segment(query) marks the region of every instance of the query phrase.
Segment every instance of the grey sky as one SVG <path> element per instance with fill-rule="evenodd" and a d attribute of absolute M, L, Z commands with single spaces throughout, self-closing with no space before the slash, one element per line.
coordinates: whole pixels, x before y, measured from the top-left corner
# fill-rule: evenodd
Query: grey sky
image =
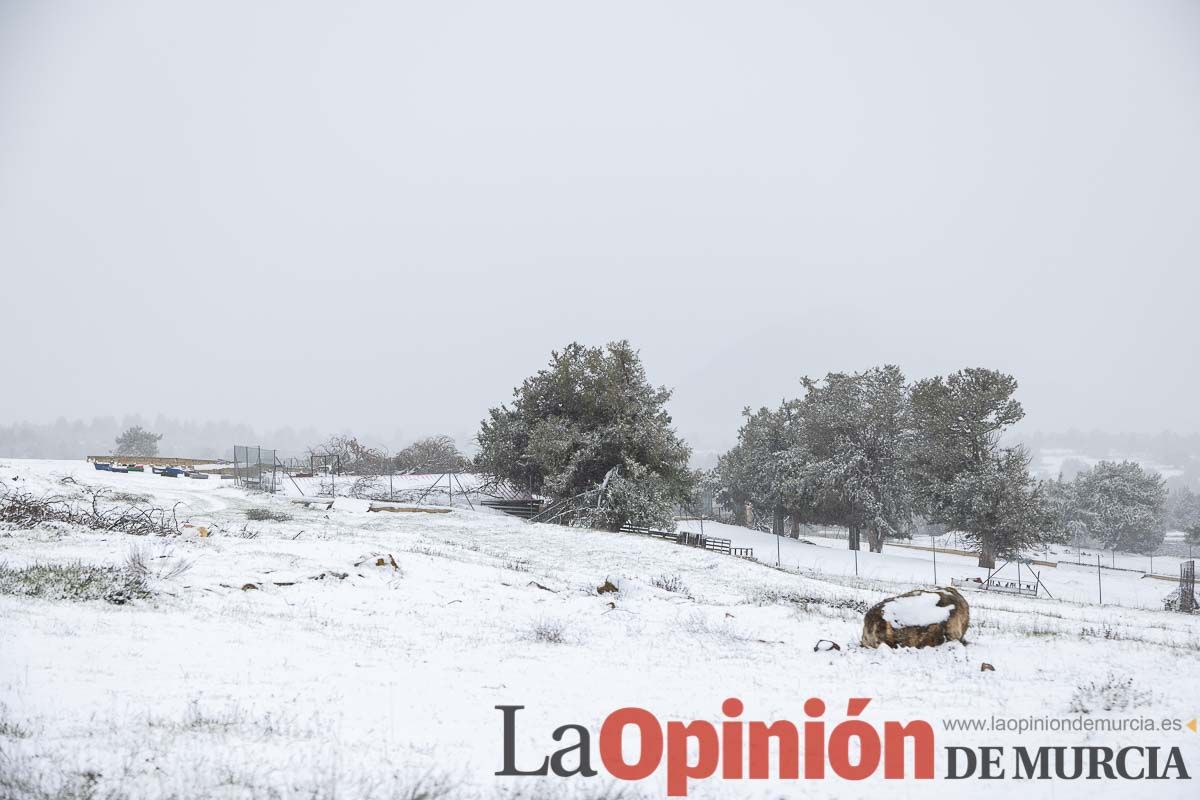
<path fill-rule="evenodd" d="M 68 3 L 0 1 L 0 313 L 6 335 L 0 422 L 132 412 L 320 428 L 470 435 L 483 413 L 565 342 L 630 338 L 642 351 L 653 381 L 674 386 L 679 430 L 701 450 L 731 443 L 741 409 L 798 392 L 797 376 L 895 361 L 914 377 L 982 364 L 1014 372 L 1032 429 L 1199 430 L 1196 299 L 1200 282 L 1200 2 L 835 3 L 781 2 Z"/>

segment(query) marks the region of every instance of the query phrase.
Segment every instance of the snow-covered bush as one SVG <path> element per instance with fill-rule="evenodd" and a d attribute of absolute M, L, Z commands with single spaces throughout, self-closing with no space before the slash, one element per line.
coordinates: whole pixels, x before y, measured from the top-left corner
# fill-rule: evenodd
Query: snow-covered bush
<path fill-rule="evenodd" d="M 12 739 L 21 739 L 28 738 L 31 734 L 29 729 L 11 718 L 8 707 L 4 704 L 0 702 L 0 737 Z"/>
<path fill-rule="evenodd" d="M 690 591 L 679 575 L 664 575 L 654 576 L 649 582 L 654 586 L 665 591 L 687 595 Z"/>
<path fill-rule="evenodd" d="M 103 600 L 116 604 L 123 604 L 131 600 L 149 597 L 150 592 L 145 583 L 145 575 L 127 568 L 90 565 L 77 562 L 66 564 L 35 564 L 22 568 L 11 568 L 0 563 L 0 594 L 42 598 L 56 600 Z"/>
<path fill-rule="evenodd" d="M 184 558 L 174 556 L 170 546 L 163 547 L 156 556 L 148 548 L 134 545 L 130 550 L 125 563 L 125 572 L 141 580 L 151 579 L 168 580 L 181 576 L 191 569 L 192 562 Z"/>
<path fill-rule="evenodd" d="M 674 515 L 676 504 L 664 482 L 641 465 L 633 464 L 630 477 L 618 474 L 611 475 L 602 496 L 599 507 L 590 516 L 592 526 L 609 530 L 619 530 L 624 524 L 670 531 L 675 528 Z"/>
<path fill-rule="evenodd" d="M 529 629 L 529 637 L 536 641 L 554 644 L 561 644 L 566 642 L 566 623 L 560 620 L 552 619 L 540 619 Z"/>
<path fill-rule="evenodd" d="M 1070 710 L 1075 713 L 1089 714 L 1098 711 L 1120 711 L 1139 708 L 1149 704 L 1152 698 L 1151 693 L 1137 688 L 1132 677 L 1121 678 L 1110 672 L 1103 681 L 1092 681 L 1077 687 L 1070 703 Z"/>
<path fill-rule="evenodd" d="M 264 508 L 250 508 L 245 513 L 246 518 L 253 521 L 272 521 L 281 522 L 288 521 L 292 519 L 291 515 L 285 512 Z"/>

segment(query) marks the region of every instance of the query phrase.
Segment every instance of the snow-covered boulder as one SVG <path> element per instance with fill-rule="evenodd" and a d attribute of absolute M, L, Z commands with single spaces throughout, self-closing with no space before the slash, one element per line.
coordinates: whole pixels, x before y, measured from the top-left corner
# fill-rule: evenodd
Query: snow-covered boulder
<path fill-rule="evenodd" d="M 893 647 L 927 647 L 940 645 L 949 640 L 962 640 L 969 624 L 969 607 L 962 595 L 955 588 L 939 588 L 931 590 L 919 589 L 881 601 L 866 612 L 861 645 L 873 648 L 883 644 Z"/>

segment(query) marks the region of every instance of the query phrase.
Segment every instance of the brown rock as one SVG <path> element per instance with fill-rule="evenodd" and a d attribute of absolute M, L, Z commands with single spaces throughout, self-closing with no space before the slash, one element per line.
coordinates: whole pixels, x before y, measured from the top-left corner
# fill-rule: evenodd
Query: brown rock
<path fill-rule="evenodd" d="M 982 662 L 980 669 L 981 672 L 991 671 L 995 671 L 994 666 L 986 662 Z"/>
<path fill-rule="evenodd" d="M 613 593 L 618 591 L 618 587 L 613 584 L 610 580 L 606 579 L 604 583 L 596 589 L 598 594 Z"/>
<path fill-rule="evenodd" d="M 944 587 L 930 590 L 919 589 L 882 601 L 867 611 L 864 619 L 862 646 L 875 648 L 882 644 L 892 647 L 924 647 L 937 646 L 951 640 L 962 641 L 969 623 L 969 606 L 961 594 L 954 588 Z"/>
<path fill-rule="evenodd" d="M 392 554 L 388 553 L 384 554 L 375 553 L 364 557 L 353 565 L 357 567 L 370 564 L 380 567 L 391 567 L 395 570 L 399 570 L 400 568 L 398 563 Z"/>

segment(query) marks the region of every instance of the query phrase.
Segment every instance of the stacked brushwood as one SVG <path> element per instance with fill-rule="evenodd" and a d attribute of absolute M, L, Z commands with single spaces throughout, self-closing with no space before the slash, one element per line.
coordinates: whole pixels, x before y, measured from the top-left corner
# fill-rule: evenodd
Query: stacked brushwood
<path fill-rule="evenodd" d="M 0 486 L 0 522 L 16 528 L 32 528 L 51 523 L 64 523 L 99 530 L 138 535 L 178 535 L 181 528 L 176 516 L 177 504 L 170 508 L 142 504 L 114 502 L 107 497 L 108 490 L 84 487 L 79 495 L 36 494 L 26 490 Z"/>

